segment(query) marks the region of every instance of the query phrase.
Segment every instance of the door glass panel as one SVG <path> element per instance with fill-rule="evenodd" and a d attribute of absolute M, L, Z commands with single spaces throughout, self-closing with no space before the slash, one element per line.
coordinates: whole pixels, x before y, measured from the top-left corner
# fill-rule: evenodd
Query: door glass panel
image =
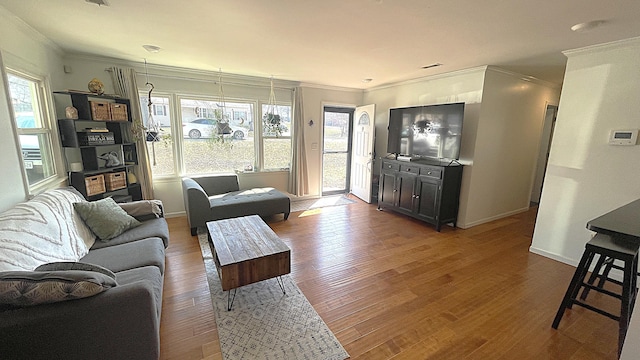
<path fill-rule="evenodd" d="M 344 151 L 348 151 L 349 139 L 349 124 L 350 114 L 346 113 L 325 112 L 324 141 L 324 148 L 325 152 Z"/>
<path fill-rule="evenodd" d="M 323 193 L 328 193 L 338 191 L 344 191 L 347 186 L 347 178 L 345 170 L 349 164 L 347 164 L 348 158 L 347 153 L 326 153 L 324 156 L 323 188 Z"/>
<path fill-rule="evenodd" d="M 323 195 L 331 194 L 346 193 L 348 190 L 350 170 L 351 146 L 350 141 L 351 137 L 350 132 L 354 109 L 344 108 L 330 108 L 328 107 L 324 109 L 323 155 L 323 187 L 322 191 Z"/>

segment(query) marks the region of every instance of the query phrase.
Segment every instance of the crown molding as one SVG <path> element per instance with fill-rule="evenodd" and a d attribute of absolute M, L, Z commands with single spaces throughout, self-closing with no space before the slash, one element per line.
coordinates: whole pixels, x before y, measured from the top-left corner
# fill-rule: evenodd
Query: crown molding
<path fill-rule="evenodd" d="M 479 72 L 485 72 L 489 66 L 486 65 L 476 67 L 459 70 L 426 76 L 412 79 L 389 83 L 373 87 L 365 90 L 367 92 L 391 88 L 406 85 L 447 78 L 451 77 L 471 74 Z"/>
<path fill-rule="evenodd" d="M 140 62 L 83 53 L 67 53 L 66 59 L 74 59 L 86 61 L 100 62 L 105 64 L 105 66 L 125 66 L 133 68 L 137 73 L 142 74 L 148 72 L 150 77 L 163 77 L 197 81 L 209 81 L 213 83 L 218 83 L 221 74 L 223 82 L 238 83 L 247 83 L 254 86 L 260 86 L 269 87 L 271 83 L 272 78 L 236 74 L 224 72 L 186 68 L 157 64 Z M 300 84 L 297 82 L 273 78 L 274 87 L 283 88 L 294 88 Z"/>
<path fill-rule="evenodd" d="M 619 49 L 628 47 L 633 46 L 640 46 L 640 37 L 632 37 L 634 38 L 629 38 L 606 43 L 598 44 L 580 48 L 567 50 L 562 52 L 565 56 L 570 57 L 578 55 L 593 53 L 597 53 L 605 51 Z"/>
<path fill-rule="evenodd" d="M 306 88 L 311 88 L 323 90 L 338 91 L 347 92 L 360 93 L 364 92 L 364 89 L 356 88 L 345 87 L 326 85 L 322 84 L 306 83 L 299 83 L 299 86 Z"/>
<path fill-rule="evenodd" d="M 521 80 L 556 89 L 561 89 L 561 84 L 552 83 L 535 77 L 526 75 L 508 70 L 501 68 L 497 66 L 489 65 L 486 70 L 507 75 L 513 77 L 519 78 Z"/>

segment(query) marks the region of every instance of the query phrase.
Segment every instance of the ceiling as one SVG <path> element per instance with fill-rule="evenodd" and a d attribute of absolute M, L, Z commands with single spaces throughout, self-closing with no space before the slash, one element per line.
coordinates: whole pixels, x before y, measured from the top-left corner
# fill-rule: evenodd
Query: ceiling
<path fill-rule="evenodd" d="M 153 64 L 265 77 L 325 85 L 365 89 L 385 84 L 485 65 L 492 65 L 557 84 L 562 82 L 566 60 L 561 51 L 640 36 L 640 0 L 603 1 L 599 0 L 449 0 L 445 1 L 405 0 L 195 0 L 181 2 L 172 0 L 137 1 L 125 0 L 105 0 L 109 6 L 100 6 L 81 0 L 0 0 L 0 5 L 51 40 L 66 52 L 98 55 Z M 594 20 L 605 20 L 602 25 L 589 31 L 572 32 L 571 25 Z M 157 53 L 149 53 L 141 47 L 146 44 L 159 46 L 162 50 Z M 442 63 L 438 68 L 421 69 L 433 63 Z"/>

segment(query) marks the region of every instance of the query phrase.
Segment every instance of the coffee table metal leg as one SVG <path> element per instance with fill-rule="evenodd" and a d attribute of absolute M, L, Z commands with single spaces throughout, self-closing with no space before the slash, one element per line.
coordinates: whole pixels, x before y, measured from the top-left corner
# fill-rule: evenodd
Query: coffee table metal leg
<path fill-rule="evenodd" d="M 277 276 L 276 279 L 284 295 L 285 294 L 286 296 L 286 291 L 284 286 L 284 282 L 281 276 Z"/>
<path fill-rule="evenodd" d="M 228 305 L 227 310 L 230 311 L 232 307 L 233 303 L 235 299 L 237 288 L 228 291 L 228 302 L 227 300 Z M 233 297 L 231 297 L 231 293 L 233 290 Z"/>

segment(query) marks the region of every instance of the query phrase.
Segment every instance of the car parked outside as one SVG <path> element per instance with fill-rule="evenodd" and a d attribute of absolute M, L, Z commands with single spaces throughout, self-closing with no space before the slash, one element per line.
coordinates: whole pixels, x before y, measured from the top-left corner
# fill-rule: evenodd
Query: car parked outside
<path fill-rule="evenodd" d="M 24 166 L 30 181 L 36 181 L 43 178 L 43 165 L 39 139 L 37 135 L 24 135 L 20 134 L 19 138 Z M 30 114 L 28 115 L 19 115 L 16 117 L 16 121 L 18 128 L 25 129 L 32 129 L 36 127 L 34 116 Z"/>
<path fill-rule="evenodd" d="M 187 123 L 183 123 L 183 136 L 186 138 L 196 139 L 203 138 L 210 138 L 213 134 L 220 135 L 232 135 L 233 138 L 237 140 L 243 140 L 246 136 L 244 129 L 238 128 L 234 130 L 226 123 L 219 122 L 214 119 L 197 119 Z"/>

